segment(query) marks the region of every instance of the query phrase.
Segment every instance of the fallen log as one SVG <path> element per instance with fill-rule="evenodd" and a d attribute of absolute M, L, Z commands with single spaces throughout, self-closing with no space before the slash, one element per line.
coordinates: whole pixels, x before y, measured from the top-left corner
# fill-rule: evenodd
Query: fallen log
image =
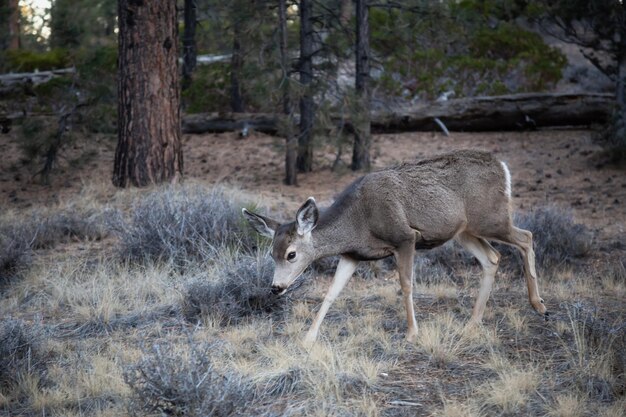
<path fill-rule="evenodd" d="M 0 85 L 9 86 L 16 84 L 31 83 L 35 85 L 46 82 L 55 77 L 76 73 L 76 68 L 70 68 L 60 69 L 48 71 L 39 71 L 27 73 L 9 73 L 0 75 Z"/>
<path fill-rule="evenodd" d="M 583 127 L 605 122 L 609 116 L 615 99 L 612 94 L 590 93 L 586 94 L 542 93 L 530 93 L 498 96 L 464 98 L 416 105 L 401 111 L 383 112 L 373 112 L 371 119 L 373 133 L 388 133 L 412 131 L 437 131 L 442 129 L 436 120 L 437 119 L 450 131 L 510 131 L 548 127 L 563 127 L 568 126 Z M 279 131 L 280 115 L 272 114 L 225 113 L 227 114 L 210 113 L 187 115 L 183 117 L 183 133 L 200 133 L 234 131 L 241 131 L 246 128 L 269 134 L 275 134 Z M 331 116 L 331 120 L 339 127 L 349 132 L 354 130 L 352 122 L 344 117 Z"/>
<path fill-rule="evenodd" d="M 252 130 L 273 135 L 277 135 L 279 127 L 281 115 L 258 113 L 207 113 L 205 114 L 191 114 L 183 116 L 182 125 L 182 131 L 185 133 L 219 133 L 231 131 L 238 131 L 243 132 L 247 130 Z"/>
<path fill-rule="evenodd" d="M 532 129 L 543 127 L 588 126 L 606 121 L 610 114 L 615 98 L 610 94 L 596 94 L 531 93 L 499 96 L 464 98 L 418 105 L 401 112 L 372 115 L 372 131 L 380 132 L 426 131 L 439 130 L 435 121 L 436 117 L 451 131 L 499 131 Z"/>

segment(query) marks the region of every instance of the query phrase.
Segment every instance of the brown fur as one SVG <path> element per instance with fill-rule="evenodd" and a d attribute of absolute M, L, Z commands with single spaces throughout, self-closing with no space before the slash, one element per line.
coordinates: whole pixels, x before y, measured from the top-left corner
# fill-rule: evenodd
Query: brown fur
<path fill-rule="evenodd" d="M 474 322 L 480 323 L 501 255 L 487 242 L 495 240 L 517 247 L 523 255 L 526 281 L 531 305 L 543 315 L 546 311 L 538 292 L 531 233 L 513 226 L 512 222 L 510 190 L 504 165 L 488 152 L 466 150 L 449 153 L 418 161 L 406 163 L 366 175 L 356 180 L 339 195 L 333 204 L 319 215 L 315 202 L 311 197 L 298 211 L 296 221 L 276 227 L 265 223 L 273 221 L 251 213 L 245 213 L 253 224 L 261 219 L 261 231 L 266 226 L 275 231 L 272 255 L 277 265 L 273 285 L 282 292 L 315 259 L 333 255 L 342 255 L 335 278 L 317 317 L 307 336 L 308 341 L 315 340 L 319 326 L 330 305 L 354 270 L 357 261 L 379 259 L 394 255 L 398 267 L 409 328 L 407 337 L 412 338 L 417 334 L 412 298 L 414 248 L 430 248 L 455 239 L 478 259 L 485 271 L 472 316 Z M 298 253 L 291 261 L 287 261 L 287 252 Z M 299 235 L 299 229 L 310 231 Z"/>

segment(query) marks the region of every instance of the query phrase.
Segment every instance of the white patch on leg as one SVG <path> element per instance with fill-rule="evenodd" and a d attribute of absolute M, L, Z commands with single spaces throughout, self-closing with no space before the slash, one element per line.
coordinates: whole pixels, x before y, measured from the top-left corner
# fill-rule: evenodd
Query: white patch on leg
<path fill-rule="evenodd" d="M 509 197 L 511 197 L 511 176 L 508 167 L 505 162 L 500 161 L 501 164 L 503 168 L 505 176 L 505 194 Z"/>

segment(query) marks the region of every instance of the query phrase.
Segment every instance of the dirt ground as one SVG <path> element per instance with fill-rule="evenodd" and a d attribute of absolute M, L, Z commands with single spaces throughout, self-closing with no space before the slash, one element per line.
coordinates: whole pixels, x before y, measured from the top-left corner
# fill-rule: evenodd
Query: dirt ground
<path fill-rule="evenodd" d="M 626 254 L 626 244 L 623 236 L 626 223 L 626 170 L 606 164 L 600 155 L 601 148 L 592 140 L 593 132 L 582 130 L 543 130 L 531 132 L 461 133 L 454 132 L 448 137 L 438 133 L 411 133 L 375 135 L 373 142 L 373 167 L 379 169 L 398 162 L 445 152 L 454 149 L 471 148 L 492 151 L 509 165 L 512 174 L 514 202 L 517 209 L 527 211 L 538 206 L 553 205 L 572 210 L 577 221 L 583 222 L 593 230 L 600 251 Z M 348 168 L 350 149 L 345 149 L 339 169 L 333 173 L 330 168 L 336 157 L 333 147 L 319 148 L 315 151 L 314 173 L 299 174 L 297 187 L 285 186 L 282 182 L 284 173 L 283 140 L 258 133 L 241 140 L 235 133 L 188 135 L 183 136 L 185 177 L 201 183 L 230 185 L 248 192 L 251 198 L 278 211 L 295 210 L 308 196 L 313 195 L 322 206 L 330 204 L 334 196 L 362 173 L 353 173 Z M 49 205 L 72 198 L 87 184 L 97 184 L 105 189 L 105 194 L 113 196 L 116 190 L 110 183 L 115 142 L 112 137 L 97 137 L 73 145 L 64 151 L 48 186 L 41 185 L 35 165 L 24 163 L 18 146 L 16 133 L 0 136 L 0 151 L 4 156 L 0 161 L 0 207 L 17 210 L 40 204 Z"/>

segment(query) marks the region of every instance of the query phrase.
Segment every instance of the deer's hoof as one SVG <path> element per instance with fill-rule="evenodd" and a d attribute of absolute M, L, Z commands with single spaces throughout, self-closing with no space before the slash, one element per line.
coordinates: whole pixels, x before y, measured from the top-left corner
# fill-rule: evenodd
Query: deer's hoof
<path fill-rule="evenodd" d="M 535 300 L 531 300 L 531 304 L 535 310 L 536 311 L 540 314 L 542 315 L 546 315 L 547 311 L 547 309 L 544 303 L 543 299 L 540 298 Z"/>
<path fill-rule="evenodd" d="M 415 342 L 417 339 L 417 330 L 413 330 L 415 331 L 409 331 L 405 336 L 405 340 L 408 342 Z"/>
<path fill-rule="evenodd" d="M 303 345 L 306 347 L 310 347 L 314 345 L 316 341 L 317 337 L 317 335 L 315 334 L 307 334 L 303 339 Z"/>

